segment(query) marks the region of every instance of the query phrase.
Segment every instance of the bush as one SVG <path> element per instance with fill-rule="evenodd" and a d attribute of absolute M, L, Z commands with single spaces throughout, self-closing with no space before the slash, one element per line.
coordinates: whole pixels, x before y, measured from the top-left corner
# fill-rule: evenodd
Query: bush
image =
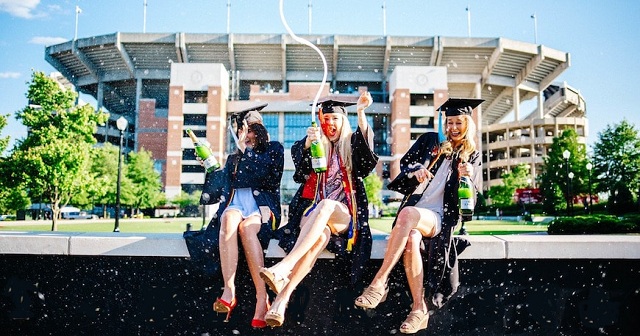
<path fill-rule="evenodd" d="M 640 232 L 640 225 L 638 225 L 638 219 L 629 218 L 629 217 L 621 219 L 611 215 L 596 215 L 592 216 L 559 217 L 550 222 L 548 229 L 548 234 L 601 234 L 624 233 L 629 233 Z"/>

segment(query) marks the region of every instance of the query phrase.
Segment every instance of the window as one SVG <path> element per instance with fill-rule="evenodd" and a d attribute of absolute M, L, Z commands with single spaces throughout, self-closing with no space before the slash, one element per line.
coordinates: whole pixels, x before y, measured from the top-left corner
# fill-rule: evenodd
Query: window
<path fill-rule="evenodd" d="M 301 139 L 306 135 L 306 130 L 311 124 L 310 114 L 308 113 L 300 114 L 302 113 L 289 113 L 285 115 L 285 122 L 286 128 L 284 136 L 284 147 L 287 149 L 291 148 L 294 142 Z"/>
<path fill-rule="evenodd" d="M 185 126 L 206 126 L 206 117 L 208 117 L 204 114 L 184 114 L 183 116 L 184 120 L 183 122 Z"/>
<path fill-rule="evenodd" d="M 184 94 L 184 103 L 207 103 L 207 91 L 185 91 Z"/>

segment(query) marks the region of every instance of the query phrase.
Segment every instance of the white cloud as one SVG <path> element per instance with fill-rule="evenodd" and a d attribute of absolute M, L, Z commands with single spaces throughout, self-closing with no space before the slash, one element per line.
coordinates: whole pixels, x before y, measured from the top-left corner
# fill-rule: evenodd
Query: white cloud
<path fill-rule="evenodd" d="M 21 75 L 20 73 L 16 72 L 0 72 L 0 79 L 16 79 L 20 77 Z"/>
<path fill-rule="evenodd" d="M 29 19 L 36 16 L 33 12 L 40 2 L 40 0 L 0 0 L 0 10 L 8 13 L 13 16 Z"/>
<path fill-rule="evenodd" d="M 69 41 L 68 40 L 67 38 L 57 37 L 35 36 L 28 42 L 32 44 L 45 45 L 45 46 L 59 44 L 65 42 Z"/>

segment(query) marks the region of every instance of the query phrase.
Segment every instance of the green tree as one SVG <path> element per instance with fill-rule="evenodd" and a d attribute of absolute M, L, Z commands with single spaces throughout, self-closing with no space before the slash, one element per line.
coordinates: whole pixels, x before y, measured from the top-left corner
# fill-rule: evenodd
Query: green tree
<path fill-rule="evenodd" d="M 593 151 L 593 178 L 596 191 L 609 193 L 610 202 L 614 202 L 620 204 L 629 204 L 633 196 L 630 192 L 635 192 L 635 196 L 638 197 L 640 193 L 640 136 L 639 132 L 632 124 L 625 120 L 612 126 L 608 125 L 605 130 L 598 134 L 598 141 L 594 144 Z M 631 198 L 630 200 L 623 200 L 624 197 Z M 625 207 L 628 211 L 634 207 Z"/>
<path fill-rule="evenodd" d="M 133 186 L 132 203 L 129 204 L 138 212 L 142 208 L 151 208 L 155 207 L 163 202 L 164 198 L 161 191 L 162 186 L 159 173 L 154 170 L 154 161 L 149 151 L 142 150 L 137 153 L 133 152 L 129 152 L 126 173 L 127 178 L 132 182 Z"/>
<path fill-rule="evenodd" d="M 10 177 L 14 175 L 11 171 L 13 168 L 10 159 L 5 158 L 3 154 L 0 158 L 0 212 L 4 214 L 15 214 L 17 210 L 26 208 L 30 203 L 25 188 L 18 184 L 14 183 Z M 10 138 L 6 137 L 0 138 L 0 154 L 4 153 L 8 146 Z M 0 115 L 0 132 L 7 126 L 7 121 L 8 115 Z"/>
<path fill-rule="evenodd" d="M 529 180 L 529 174 L 530 166 L 525 164 L 514 166 L 511 170 L 501 175 L 502 183 L 501 185 L 494 186 L 489 189 L 489 195 L 494 205 L 501 206 L 505 206 L 513 204 L 514 196 L 517 188 L 526 188 L 530 184 Z"/>
<path fill-rule="evenodd" d="M 170 203 L 178 206 L 181 210 L 181 212 L 185 212 L 186 209 L 197 207 L 200 205 L 200 199 L 201 191 L 195 191 L 191 194 L 181 191 L 179 195 L 171 199 Z"/>
<path fill-rule="evenodd" d="M 369 204 L 380 206 L 383 204 L 381 196 L 382 185 L 383 185 L 381 178 L 375 173 L 370 173 L 363 181 L 364 185 Z"/>
<path fill-rule="evenodd" d="M 579 143 L 577 133 L 572 129 L 566 129 L 557 137 L 555 137 L 544 160 L 542 171 L 540 178 L 541 192 L 544 198 L 543 209 L 548 213 L 553 214 L 557 214 L 557 209 L 562 208 L 566 209 L 566 204 L 569 199 L 569 182 L 571 186 L 571 195 L 574 196 L 585 192 L 588 186 L 586 184 L 588 171 L 586 169 L 587 158 L 585 145 Z M 567 175 L 567 162 L 569 172 L 574 173 L 574 179 L 569 179 Z M 569 152 L 570 156 L 567 161 L 563 156 L 565 150 Z M 562 193 L 562 198 L 560 199 L 557 194 L 558 190 Z M 564 202 L 565 206 L 561 207 L 560 201 Z"/>
<path fill-rule="evenodd" d="M 106 122 L 108 115 L 94 110 L 90 105 L 74 106 L 76 93 L 66 89 L 41 72 L 33 72 L 27 95 L 30 104 L 20 111 L 16 112 L 16 118 L 29 128 L 29 133 L 25 139 L 19 142 L 12 154 L 11 161 L 14 167 L 20 167 L 14 171 L 16 183 L 23 184 L 30 190 L 31 196 L 41 197 L 49 202 L 53 212 L 52 231 L 56 231 L 61 207 L 67 204 L 73 195 L 79 192 L 89 176 L 90 154 L 95 140 L 93 136 L 96 130 L 96 125 Z"/>

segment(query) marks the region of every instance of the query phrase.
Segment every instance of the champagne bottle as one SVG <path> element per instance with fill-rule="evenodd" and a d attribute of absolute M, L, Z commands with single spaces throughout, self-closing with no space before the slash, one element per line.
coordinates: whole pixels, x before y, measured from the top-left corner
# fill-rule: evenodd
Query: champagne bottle
<path fill-rule="evenodd" d="M 468 176 L 461 176 L 459 183 L 458 193 L 459 201 L 459 211 L 463 218 L 463 221 L 471 220 L 474 210 L 474 206 L 473 189 L 472 184 Z"/>
<path fill-rule="evenodd" d="M 213 172 L 221 166 L 215 158 L 210 148 L 202 141 L 198 139 L 195 135 L 192 130 L 188 129 L 186 131 L 189 136 L 193 142 L 196 154 L 199 158 L 203 160 L 205 169 L 208 172 Z"/>
<path fill-rule="evenodd" d="M 327 170 L 327 162 L 324 151 L 324 146 L 321 141 L 317 140 L 311 143 L 310 149 L 312 160 L 312 167 L 315 172 L 323 172 Z M 312 127 L 318 127 L 315 121 L 312 122 Z"/>

